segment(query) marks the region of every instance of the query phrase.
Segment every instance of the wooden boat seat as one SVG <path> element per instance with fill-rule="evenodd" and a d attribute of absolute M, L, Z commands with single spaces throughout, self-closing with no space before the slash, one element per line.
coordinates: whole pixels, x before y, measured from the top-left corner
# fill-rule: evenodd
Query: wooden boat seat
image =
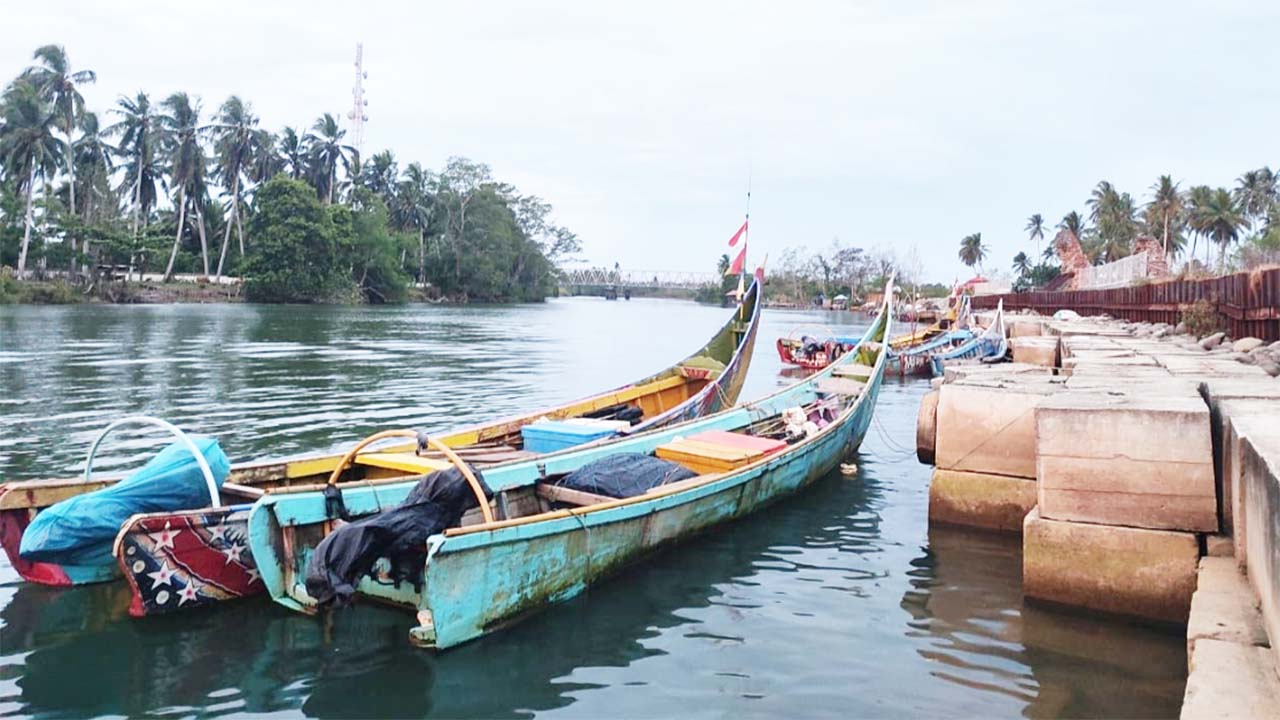
<path fill-rule="evenodd" d="M 830 377 L 820 379 L 816 384 L 816 392 L 851 397 L 859 397 L 865 388 L 866 384 L 854 379 L 843 377 Z"/>
<path fill-rule="evenodd" d="M 263 497 L 266 493 L 265 489 L 228 482 L 224 482 L 220 489 L 220 494 L 234 498 L 255 501 L 259 498 Z"/>
<path fill-rule="evenodd" d="M 655 455 L 660 458 L 676 462 L 700 474 L 729 471 L 748 464 L 785 447 L 785 442 L 720 431 L 711 431 L 696 434 L 690 437 L 674 440 L 659 446 L 655 450 Z"/>
<path fill-rule="evenodd" d="M 852 363 L 854 364 L 842 365 L 834 369 L 832 373 L 833 377 L 864 378 L 870 378 L 874 371 L 872 367 L 864 364 Z"/>
<path fill-rule="evenodd" d="M 536 492 L 538 496 L 550 502 L 557 502 L 580 506 L 586 506 L 616 500 L 611 497 L 543 483 L 537 483 Z"/>
<path fill-rule="evenodd" d="M 427 457 L 420 457 L 411 452 L 407 453 L 382 453 L 367 453 L 356 456 L 355 464 L 402 471 L 411 473 L 424 474 L 439 470 L 447 469 L 452 466 L 450 462 L 446 460 Z"/>

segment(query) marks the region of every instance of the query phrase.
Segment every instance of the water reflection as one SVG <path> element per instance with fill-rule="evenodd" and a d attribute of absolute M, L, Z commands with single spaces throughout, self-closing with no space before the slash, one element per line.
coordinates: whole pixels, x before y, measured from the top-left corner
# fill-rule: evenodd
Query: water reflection
<path fill-rule="evenodd" d="M 366 604 L 334 615 L 330 626 L 265 602 L 245 601 L 207 612 L 136 620 L 127 617 L 123 585 L 58 590 L 21 585 L 0 559 L 0 716 L 276 714 L 294 716 L 681 716 L 1154 716 L 1175 714 L 1182 694 L 1183 648 L 1177 635 L 1022 605 L 1017 539 L 926 528 L 928 468 L 918 465 L 910 449 L 923 381 L 886 380 L 855 479 L 832 475 L 803 493 L 624 571 L 621 576 L 505 631 L 439 655 L 426 654 L 406 642 L 411 618 L 398 611 Z M 549 404 L 650 373 L 699 346 L 726 317 L 722 309 L 644 300 L 617 303 L 583 299 L 526 308 L 341 308 L 236 306 L 0 308 L 0 478 L 25 478 L 75 471 L 95 430 L 127 411 L 160 414 L 196 431 L 217 434 L 235 459 L 338 446 L 385 426 L 441 427 Z M 795 377 L 782 372 L 772 342 L 800 322 L 851 323 L 846 334 L 857 334 L 867 320 L 849 315 L 767 311 L 743 398 L 760 396 Z M 102 468 L 137 465 L 155 449 L 154 439 L 124 434 L 106 448 Z"/>
<path fill-rule="evenodd" d="M 940 679 L 982 692 L 1004 694 L 1024 705 L 1022 715 L 1039 718 L 1082 717 L 1172 717 L 1178 714 L 1186 669 L 1181 636 L 1176 632 L 1022 603 L 1019 537 L 937 527 L 930 529 L 928 547 L 912 562 L 911 589 L 903 595 L 902 606 L 910 615 L 908 636 L 923 641 L 918 653 L 935 667 L 930 673 Z"/>

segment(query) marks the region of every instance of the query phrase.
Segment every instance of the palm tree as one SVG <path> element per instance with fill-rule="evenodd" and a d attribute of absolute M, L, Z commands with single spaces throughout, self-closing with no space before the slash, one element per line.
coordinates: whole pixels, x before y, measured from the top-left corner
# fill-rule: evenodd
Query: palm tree
<path fill-rule="evenodd" d="M 79 119 L 80 136 L 73 146 L 77 180 L 80 186 L 78 191 L 82 200 L 82 220 L 86 225 L 91 223 L 97 209 L 115 205 L 116 201 L 112 196 L 110 181 L 113 170 L 113 158 L 114 150 L 107 141 L 97 115 L 92 112 L 84 112 Z M 87 261 L 90 256 L 90 240 L 85 236 L 81 250 Z M 87 263 L 82 269 L 88 272 Z"/>
<path fill-rule="evenodd" d="M 1227 246 L 1239 239 L 1239 232 L 1249 224 L 1244 213 L 1231 192 L 1224 188 L 1218 188 L 1207 196 L 1205 204 L 1200 208 L 1199 220 L 1203 233 L 1220 247 L 1219 266 L 1221 267 L 1225 261 Z"/>
<path fill-rule="evenodd" d="M 200 106 L 198 100 L 194 101 L 184 92 L 176 92 L 160 103 L 168 112 L 160 116 L 160 122 L 168 137 L 167 147 L 169 168 L 172 184 L 178 195 L 175 207 L 178 213 L 177 227 L 170 257 L 164 275 L 164 281 L 168 282 L 172 277 L 174 265 L 185 227 L 189 196 L 199 198 L 204 192 L 204 175 L 207 161 L 199 139 L 199 124 Z M 208 275 L 208 261 L 207 244 L 202 230 L 201 237 L 204 274 Z"/>
<path fill-rule="evenodd" d="M 299 136 L 294 128 L 287 126 L 281 130 L 278 142 L 282 171 L 286 173 L 293 179 L 300 179 L 306 175 L 308 169 L 307 158 L 309 151 L 305 138 Z"/>
<path fill-rule="evenodd" d="M 1238 180 L 1238 187 L 1233 191 L 1241 210 L 1248 220 L 1250 227 L 1254 227 L 1258 221 L 1266 217 L 1269 209 L 1280 200 L 1280 177 L 1267 167 L 1246 172 Z"/>
<path fill-rule="evenodd" d="M 285 164 L 277 151 L 278 137 L 266 129 L 261 129 L 255 132 L 254 143 L 254 150 L 247 174 L 250 180 L 255 183 L 263 183 L 270 179 L 283 170 Z"/>
<path fill-rule="evenodd" d="M 1185 200 L 1188 228 L 1193 232 L 1193 243 L 1190 258 L 1194 260 L 1196 248 L 1199 238 L 1207 233 L 1205 220 L 1206 210 L 1213 192 L 1207 185 L 1193 186 L 1186 194 Z M 1208 249 L 1206 259 L 1206 267 L 1208 264 Z"/>
<path fill-rule="evenodd" d="M 393 196 L 390 200 L 391 216 L 398 229 L 405 231 L 416 230 L 419 238 L 419 249 L 418 258 L 419 264 L 418 281 L 426 283 L 425 238 L 433 213 L 434 203 L 429 189 L 433 179 L 431 172 L 423 169 L 419 163 L 414 162 L 407 166 Z"/>
<path fill-rule="evenodd" d="M 248 169 L 254 154 L 258 119 L 252 114 L 251 106 L 233 94 L 221 105 L 213 125 L 216 160 L 215 173 L 229 193 L 230 212 L 225 221 L 224 235 L 215 276 L 221 278 L 232 228 L 240 226 L 240 197 L 243 177 Z M 243 233 L 240 229 L 239 236 L 241 257 L 245 254 Z"/>
<path fill-rule="evenodd" d="M 981 233 L 975 233 L 962 238 L 960 245 L 959 258 L 968 266 L 972 268 L 976 263 L 980 274 L 982 271 L 981 262 L 986 256 L 988 248 L 982 243 Z"/>
<path fill-rule="evenodd" d="M 132 231 L 136 241 L 140 216 L 144 223 L 157 199 L 156 183 L 163 185 L 163 176 L 157 165 L 157 154 L 162 150 L 163 128 L 147 94 L 139 91 L 133 99 L 121 95 L 113 112 L 121 117 L 121 121 L 106 129 L 107 135 L 121 135 L 116 154 L 124 159 L 125 176 L 121 186 L 122 191 L 128 187 L 131 196 L 132 214 Z"/>
<path fill-rule="evenodd" d="M 1014 256 L 1012 268 L 1018 273 L 1020 278 L 1026 275 L 1030 270 L 1032 266 L 1030 258 L 1025 253 L 1021 251 Z"/>
<path fill-rule="evenodd" d="M 1171 228 L 1177 232 L 1182 220 L 1184 209 L 1184 198 L 1176 183 L 1174 183 L 1169 175 L 1162 175 L 1152 187 L 1153 199 L 1147 206 L 1149 227 L 1152 231 L 1158 228 L 1161 233 L 1163 253 L 1167 256 L 1170 251 Z"/>
<path fill-rule="evenodd" d="M 358 165 L 359 159 L 355 147 L 341 143 L 346 131 L 339 129 L 337 119 L 330 113 L 326 113 L 312 125 L 312 132 L 308 133 L 307 137 L 311 150 L 313 181 L 319 195 L 328 204 L 332 204 L 335 188 L 337 184 L 337 168 L 340 163 L 349 174 L 353 165 Z"/>
<path fill-rule="evenodd" d="M 62 146 L 53 135 L 61 118 L 55 109 L 42 98 L 37 88 L 29 82 L 19 80 L 10 85 L 3 97 L 4 122 L 0 129 L 0 160 L 25 200 L 24 232 L 18 260 L 17 275 L 24 276 L 34 218 L 33 211 L 33 196 L 38 176 L 46 181 L 55 174 L 61 160 Z"/>
<path fill-rule="evenodd" d="M 1029 232 L 1029 238 L 1036 243 L 1037 255 L 1041 254 L 1039 244 L 1044 235 L 1044 222 L 1041 214 L 1037 213 L 1029 217 L 1025 230 Z"/>
<path fill-rule="evenodd" d="M 65 151 L 64 156 L 69 179 L 69 207 L 72 215 L 76 214 L 76 187 L 75 166 L 72 134 L 83 111 L 84 100 L 76 86 L 96 82 L 96 74 L 91 70 L 72 71 L 65 49 L 57 45 L 45 45 L 35 51 L 32 58 L 38 63 L 28 68 L 23 76 L 31 82 L 43 99 L 49 103 L 58 118 L 58 125 L 64 136 Z M 72 237 L 71 242 L 74 256 L 75 241 Z M 74 257 L 71 264 L 74 270 Z"/>
<path fill-rule="evenodd" d="M 1088 202 L 1090 209 L 1090 218 L 1094 224 L 1095 243 L 1091 243 L 1095 251 L 1109 262 L 1124 256 L 1130 252 L 1138 230 L 1136 215 L 1137 211 L 1132 197 L 1127 193 L 1120 193 L 1110 182 L 1103 180 L 1095 187 Z"/>
<path fill-rule="evenodd" d="M 1073 210 L 1064 216 L 1058 227 L 1061 230 L 1065 230 L 1069 231 L 1076 237 L 1077 241 L 1082 237 L 1087 227 L 1083 218 L 1078 212 Z"/>
<path fill-rule="evenodd" d="M 717 273 L 719 277 L 725 276 L 731 264 L 730 258 L 728 254 L 724 254 L 717 260 Z"/>
<path fill-rule="evenodd" d="M 394 190 L 398 173 L 397 166 L 393 153 L 387 149 L 371 156 L 366 164 L 362 168 L 362 181 L 365 188 L 382 197 L 390 203 L 390 196 Z"/>

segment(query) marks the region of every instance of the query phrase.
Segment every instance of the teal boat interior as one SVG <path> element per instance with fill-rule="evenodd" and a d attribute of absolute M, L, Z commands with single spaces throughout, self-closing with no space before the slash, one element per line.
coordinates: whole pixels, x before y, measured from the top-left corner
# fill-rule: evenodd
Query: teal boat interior
<path fill-rule="evenodd" d="M 467 641 L 550 602 L 566 599 L 628 558 L 710 524 L 744 514 L 827 473 L 859 444 L 868 429 L 888 353 L 886 344 L 891 320 L 886 308 L 849 353 L 825 369 L 766 398 L 699 419 L 604 444 L 581 447 L 486 468 L 482 477 L 494 499 L 467 512 L 457 526 L 429 536 L 423 556 L 424 571 L 421 582 L 408 582 L 393 574 L 388 560 L 382 557 L 358 580 L 357 595 L 418 610 L 419 626 L 411 633 L 418 644 L 441 648 Z M 269 494 L 256 503 L 249 518 L 249 541 L 268 591 L 277 602 L 297 611 L 316 612 L 318 602 L 308 594 L 305 577 L 317 545 L 344 522 L 336 518 L 325 492 Z M 688 469 L 680 480 L 651 487 L 632 497 L 613 497 L 562 486 L 565 476 L 594 462 L 630 454 L 660 457 Z M 371 517 L 406 501 L 419 478 L 346 485 L 340 491 L 349 518 Z M 621 529 L 652 515 L 643 532 Z"/>

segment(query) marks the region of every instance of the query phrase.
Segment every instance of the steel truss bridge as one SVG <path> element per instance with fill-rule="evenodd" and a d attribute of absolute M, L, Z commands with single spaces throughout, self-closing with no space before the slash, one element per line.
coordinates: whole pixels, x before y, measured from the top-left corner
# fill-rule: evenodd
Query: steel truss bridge
<path fill-rule="evenodd" d="M 694 290 L 706 285 L 719 285 L 720 276 L 713 272 L 638 270 L 620 270 L 601 268 L 588 268 L 565 271 L 563 284 L 575 287 L 610 287 L 679 289 Z"/>

